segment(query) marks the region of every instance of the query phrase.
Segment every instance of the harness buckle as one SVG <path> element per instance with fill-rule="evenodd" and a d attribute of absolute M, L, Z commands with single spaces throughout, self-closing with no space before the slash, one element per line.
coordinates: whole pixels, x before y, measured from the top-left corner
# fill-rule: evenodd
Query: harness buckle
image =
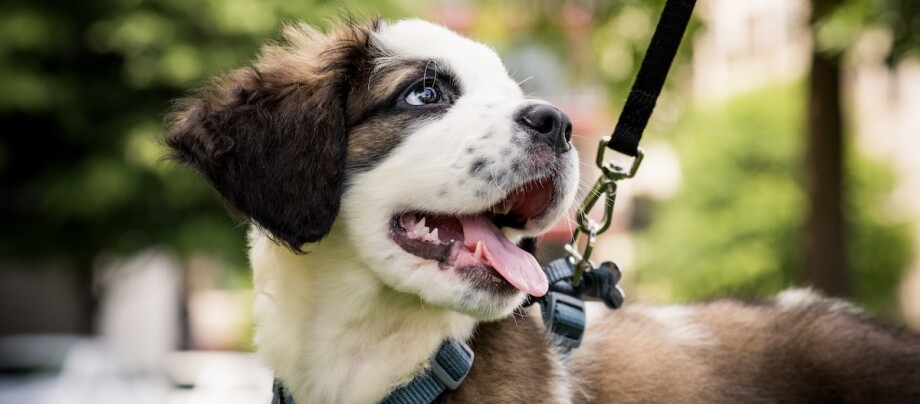
<path fill-rule="evenodd" d="M 451 340 L 446 340 L 442 344 L 437 353 L 430 362 L 430 371 L 433 377 L 436 379 L 448 389 L 455 390 L 461 385 L 467 376 L 471 368 L 475 354 L 467 344 L 461 341 Z"/>
<path fill-rule="evenodd" d="M 583 300 L 560 292 L 550 291 L 541 299 L 543 320 L 550 338 L 566 349 L 573 349 L 579 347 L 583 337 L 586 324 L 586 316 Z"/>

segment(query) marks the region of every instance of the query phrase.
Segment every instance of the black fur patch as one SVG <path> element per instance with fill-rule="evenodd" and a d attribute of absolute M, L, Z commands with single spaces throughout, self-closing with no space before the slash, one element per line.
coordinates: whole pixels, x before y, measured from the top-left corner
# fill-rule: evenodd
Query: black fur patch
<path fill-rule="evenodd" d="M 481 158 L 479 159 L 478 159 L 472 164 L 470 168 L 470 172 L 471 174 L 476 175 L 480 173 L 490 162 L 487 159 Z"/>

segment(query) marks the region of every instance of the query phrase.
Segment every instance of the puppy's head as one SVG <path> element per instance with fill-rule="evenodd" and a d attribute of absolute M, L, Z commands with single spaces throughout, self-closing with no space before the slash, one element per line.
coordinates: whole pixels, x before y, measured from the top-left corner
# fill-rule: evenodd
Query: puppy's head
<path fill-rule="evenodd" d="M 233 208 L 267 231 L 276 241 L 297 252 L 332 231 L 343 232 L 359 261 L 384 283 L 398 291 L 414 294 L 431 304 L 455 309 L 483 318 L 503 317 L 520 304 L 526 293 L 539 296 L 546 292 L 546 280 L 535 259 L 514 245 L 523 237 L 541 235 L 563 214 L 574 198 L 578 174 L 576 154 L 570 143 L 571 123 L 561 111 L 545 102 L 526 98 L 491 49 L 435 25 L 413 19 L 393 24 L 376 23 L 343 27 L 325 35 L 303 25 L 286 29 L 284 45 L 266 47 L 257 63 L 219 79 L 198 96 L 181 101 L 172 121 L 168 142 L 177 157 L 201 172 Z"/>

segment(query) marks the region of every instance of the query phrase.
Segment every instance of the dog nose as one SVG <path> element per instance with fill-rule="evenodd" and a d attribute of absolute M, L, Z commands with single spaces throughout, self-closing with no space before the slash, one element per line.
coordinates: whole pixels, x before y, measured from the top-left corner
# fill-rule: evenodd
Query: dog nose
<path fill-rule="evenodd" d="M 516 121 L 525 127 L 534 136 L 534 140 L 548 145 L 556 154 L 561 154 L 567 151 L 571 148 L 570 143 L 572 131 L 572 125 L 570 120 L 567 115 L 554 106 L 542 104 L 535 104 L 523 108 L 518 114 Z"/>

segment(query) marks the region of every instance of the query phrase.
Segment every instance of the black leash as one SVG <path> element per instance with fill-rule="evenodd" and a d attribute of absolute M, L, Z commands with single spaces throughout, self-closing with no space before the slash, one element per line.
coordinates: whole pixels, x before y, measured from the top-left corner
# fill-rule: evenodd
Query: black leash
<path fill-rule="evenodd" d="M 638 145 L 659 96 L 692 14 L 696 0 L 667 0 L 648 49 L 612 136 L 603 139 L 600 143 L 596 162 L 602 173 L 579 210 L 577 228 L 570 243 L 565 246 L 567 257 L 550 262 L 544 269 L 550 284 L 549 292 L 538 300 L 548 335 L 565 354 L 580 345 L 586 324 L 586 318 L 582 296 L 600 299 L 612 310 L 621 307 L 625 299 L 624 293 L 617 284 L 622 276 L 615 262 L 607 261 L 596 266 L 590 259 L 597 236 L 610 227 L 617 188 L 617 181 L 634 177 L 645 155 Z M 626 168 L 604 158 L 606 147 L 634 158 L 631 166 Z M 605 203 L 604 217 L 599 223 L 587 215 L 603 195 Z M 583 249 L 579 250 L 583 235 L 587 237 Z"/>
<path fill-rule="evenodd" d="M 632 178 L 637 172 L 645 154 L 638 146 L 645 128 L 653 111 L 696 4 L 696 0 L 667 0 L 649 46 L 622 112 L 612 135 L 601 140 L 596 159 L 596 163 L 602 174 L 581 206 L 577 218 L 578 226 L 575 231 L 571 242 L 565 246 L 569 261 L 575 270 L 571 280 L 573 286 L 578 287 L 586 273 L 597 267 L 590 261 L 596 238 L 610 227 L 617 190 L 617 181 Z M 627 168 L 614 161 L 605 159 L 605 152 L 607 148 L 635 158 Z M 601 221 L 595 221 L 587 215 L 602 196 L 605 204 L 604 215 Z"/>
<path fill-rule="evenodd" d="M 637 76 L 614 131 L 611 140 L 607 145 L 610 149 L 635 158 L 638 154 L 638 145 L 644 130 L 653 111 L 694 9 L 696 0 L 668 0 L 666 3 L 652 39 Z"/>

